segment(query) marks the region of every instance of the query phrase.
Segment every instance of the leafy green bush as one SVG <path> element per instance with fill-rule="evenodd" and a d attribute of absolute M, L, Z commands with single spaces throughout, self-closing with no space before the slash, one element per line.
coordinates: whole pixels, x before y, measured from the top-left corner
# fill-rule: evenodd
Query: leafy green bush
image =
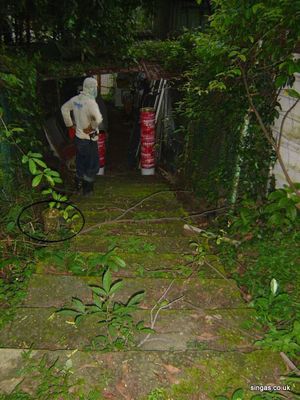
<path fill-rule="evenodd" d="M 299 344 L 300 305 L 299 288 L 300 284 L 299 253 L 298 243 L 300 238 L 299 225 L 299 197 L 288 187 L 271 192 L 265 204 L 258 204 L 253 201 L 244 201 L 239 209 L 227 216 L 230 222 L 228 233 L 240 239 L 240 245 L 234 247 L 228 242 L 219 242 L 219 253 L 229 274 L 236 279 L 239 285 L 248 293 L 247 298 L 252 299 L 251 303 L 257 311 L 257 318 L 266 332 L 264 338 L 256 343 L 264 347 L 270 348 L 277 351 L 283 351 L 296 359 L 300 349 Z M 268 286 L 271 281 L 271 292 Z"/>
<path fill-rule="evenodd" d="M 84 304 L 79 298 L 73 298 L 70 306 L 57 311 L 59 314 L 72 317 L 75 323 L 78 324 L 89 315 L 95 315 L 99 319 L 97 322 L 104 332 L 94 338 L 92 346 L 98 348 L 103 351 L 120 350 L 134 345 L 134 333 L 153 333 L 153 330 L 144 326 L 144 321 L 135 322 L 132 313 L 137 311 L 138 307 L 144 296 L 144 291 L 138 292 L 132 295 L 126 303 L 118 302 L 113 300 L 114 295 L 122 288 L 123 284 L 122 280 L 117 280 L 113 282 L 109 268 L 103 274 L 102 287 L 96 286 L 90 286 L 93 292 L 93 304 Z"/>
<path fill-rule="evenodd" d="M 276 190 L 270 193 L 265 203 L 259 204 L 253 200 L 249 199 L 246 199 L 242 201 L 236 212 L 232 212 L 232 217 L 230 223 L 230 232 L 234 234 L 236 233 L 243 235 L 252 232 L 252 234 L 261 236 L 264 232 L 273 227 L 290 228 L 296 225 L 299 221 L 299 212 L 300 198 L 290 187 L 284 187 L 284 188 Z M 300 184 L 295 184 L 296 189 L 300 187 Z"/>
<path fill-rule="evenodd" d="M 268 224 L 271 225 L 278 226 L 291 225 L 295 223 L 297 218 L 300 202 L 300 197 L 294 193 L 292 189 L 288 187 L 283 188 L 285 189 L 279 189 L 271 193 L 268 197 L 270 204 L 264 207 L 263 213 L 268 217 Z M 296 189 L 300 189 L 300 184 L 295 184 Z"/>

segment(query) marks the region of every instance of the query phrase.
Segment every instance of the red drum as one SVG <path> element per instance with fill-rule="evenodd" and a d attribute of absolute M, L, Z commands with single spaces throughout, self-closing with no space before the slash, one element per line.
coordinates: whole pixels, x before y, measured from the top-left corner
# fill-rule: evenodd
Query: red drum
<path fill-rule="evenodd" d="M 154 174 L 155 158 L 155 110 L 152 108 L 142 108 L 140 111 L 141 138 L 141 162 L 142 174 L 144 169 L 149 171 L 145 171 L 144 175 L 149 175 Z"/>
<path fill-rule="evenodd" d="M 98 137 L 98 142 L 97 140 L 98 147 L 99 163 L 99 167 L 101 168 L 105 166 L 105 162 L 106 146 L 106 135 L 105 131 L 100 131 Z"/>

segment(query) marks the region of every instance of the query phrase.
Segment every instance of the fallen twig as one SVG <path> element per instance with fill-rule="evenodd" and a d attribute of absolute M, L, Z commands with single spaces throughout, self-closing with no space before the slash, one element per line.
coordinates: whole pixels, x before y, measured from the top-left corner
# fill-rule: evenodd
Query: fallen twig
<path fill-rule="evenodd" d="M 218 237 L 219 236 L 211 232 L 207 232 L 206 230 L 193 226 L 194 225 L 185 224 L 183 228 L 187 231 L 193 233 L 200 234 L 204 234 L 208 235 L 213 238 L 217 239 Z M 241 244 L 241 242 L 227 237 L 222 236 L 222 241 L 230 243 L 236 246 Z"/>
<path fill-rule="evenodd" d="M 159 307 L 158 306 L 166 297 L 172 286 L 175 280 L 173 279 L 168 287 L 156 303 L 152 308 L 150 312 L 150 327 L 153 331 L 154 330 L 156 322 L 160 312 L 164 309 L 166 309 L 183 298 L 184 297 L 183 295 L 171 301 L 164 305 Z M 146 336 L 136 347 L 140 347 L 150 339 L 151 333 L 150 333 L 146 335 Z M 153 315 L 155 310 L 157 307 L 159 308 L 156 310 L 155 315 Z"/>
<path fill-rule="evenodd" d="M 204 211 L 200 213 L 196 214 L 190 214 L 185 216 L 179 217 L 165 217 L 155 218 L 133 219 L 132 218 L 126 219 L 121 219 L 123 216 L 131 211 L 141 203 L 141 201 L 134 206 L 128 209 L 123 213 L 114 219 L 108 220 L 103 221 L 87 228 L 82 230 L 79 235 L 90 232 L 91 231 L 102 226 L 107 225 L 119 223 L 153 223 L 167 221 L 183 221 L 187 220 L 201 216 L 208 215 L 216 211 L 223 210 L 230 208 L 232 206 L 226 206 L 214 209 Z M 158 192 L 154 194 L 162 193 Z M 143 199 L 146 200 L 147 198 Z"/>
<path fill-rule="evenodd" d="M 300 376 L 300 371 L 297 367 L 289 358 L 284 352 L 280 352 L 280 355 L 285 363 L 291 371 L 293 373 L 297 375 L 298 376 Z"/>
<path fill-rule="evenodd" d="M 81 231 L 81 233 L 86 233 L 94 229 L 103 225 L 105 223 L 104 222 L 108 223 L 108 222 L 112 223 L 118 221 L 120 221 L 122 217 L 123 217 L 131 211 L 133 210 L 147 200 L 148 200 L 153 197 L 160 194 L 170 192 L 189 192 L 191 191 L 181 190 L 161 190 L 163 191 L 156 192 L 149 195 L 145 197 L 141 200 L 134 204 L 134 205 L 127 209 L 117 217 L 112 220 L 108 221 L 106 221 L 93 225 L 94 226 L 88 228 Z"/>

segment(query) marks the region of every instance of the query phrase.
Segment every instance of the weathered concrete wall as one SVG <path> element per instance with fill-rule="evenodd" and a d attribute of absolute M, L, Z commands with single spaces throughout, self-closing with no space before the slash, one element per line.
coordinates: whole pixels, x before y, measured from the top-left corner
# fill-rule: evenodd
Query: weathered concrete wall
<path fill-rule="evenodd" d="M 288 115 L 284 122 L 280 148 L 281 154 L 291 177 L 294 182 L 300 182 L 300 100 L 298 103 Z M 282 89 L 279 99 L 282 109 L 280 112 L 280 116 L 275 122 L 273 131 L 275 139 L 279 137 L 280 127 L 284 116 L 286 112 L 296 101 L 296 99 L 289 96 Z M 273 172 L 276 180 L 276 187 L 281 187 L 287 183 L 284 176 L 281 168 L 278 162 L 276 162 Z M 300 73 L 295 74 L 295 82 L 292 88 L 300 92 Z M 296 56 L 300 58 L 300 55 Z"/>

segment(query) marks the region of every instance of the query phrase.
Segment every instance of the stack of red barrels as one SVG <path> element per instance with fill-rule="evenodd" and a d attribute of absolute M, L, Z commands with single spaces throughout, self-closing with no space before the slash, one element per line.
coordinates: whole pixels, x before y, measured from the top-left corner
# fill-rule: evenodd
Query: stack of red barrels
<path fill-rule="evenodd" d="M 153 175 L 155 171 L 155 110 L 152 108 L 142 108 L 140 111 L 141 135 L 141 169 L 142 175 Z"/>
<path fill-rule="evenodd" d="M 98 135 L 98 140 L 97 142 L 98 146 L 99 164 L 99 170 L 98 175 L 100 175 L 104 174 L 105 159 L 106 147 L 106 142 L 105 144 L 106 139 L 106 135 L 105 131 L 100 131 Z"/>

